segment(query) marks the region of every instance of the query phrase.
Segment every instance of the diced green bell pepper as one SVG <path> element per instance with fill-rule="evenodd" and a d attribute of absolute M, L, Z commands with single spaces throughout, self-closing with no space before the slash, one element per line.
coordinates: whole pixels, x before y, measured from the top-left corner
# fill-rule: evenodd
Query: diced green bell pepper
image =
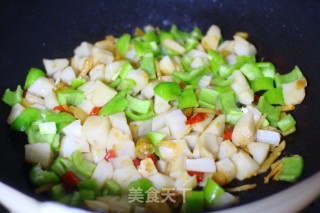
<path fill-rule="evenodd" d="M 215 107 L 216 102 L 218 98 L 219 94 L 217 91 L 210 89 L 206 88 L 202 88 L 200 89 L 199 98 L 199 102 L 200 106 L 203 106 L 207 108 L 214 109 Z"/>
<path fill-rule="evenodd" d="M 185 88 L 180 95 L 179 97 L 178 95 L 178 108 L 181 109 L 192 107 L 198 107 L 199 105 L 199 104 L 196 97 L 194 92 L 192 88 Z"/>
<path fill-rule="evenodd" d="M 142 114 L 147 113 L 152 105 L 152 100 L 143 100 L 130 96 L 132 95 L 127 95 L 128 104 L 128 108 L 129 108 L 134 111 Z"/>
<path fill-rule="evenodd" d="M 27 131 L 31 124 L 36 121 L 41 120 L 41 114 L 39 110 L 35 108 L 28 107 L 23 110 L 19 116 L 15 119 L 11 125 L 11 128 L 18 131 Z"/>
<path fill-rule="evenodd" d="M 275 73 L 276 73 L 275 66 L 270 62 L 259 62 L 255 64 L 260 68 L 260 69 L 262 72 L 264 77 L 268 77 L 274 79 Z"/>
<path fill-rule="evenodd" d="M 155 61 L 154 60 L 153 54 L 146 54 L 144 55 L 143 55 L 140 64 L 141 62 L 141 69 L 145 71 L 148 75 L 150 80 L 151 79 L 156 79 L 157 76 L 156 75 Z"/>
<path fill-rule="evenodd" d="M 252 63 L 247 63 L 243 65 L 240 69 L 241 72 L 246 76 L 249 81 L 252 81 L 257 79 L 263 77 L 263 74 L 259 67 L 256 64 Z"/>
<path fill-rule="evenodd" d="M 87 161 L 81 153 L 82 152 L 78 151 L 79 150 L 73 152 L 71 158 L 72 156 L 72 161 L 75 167 L 80 173 L 89 178 L 90 177 L 91 177 L 94 171 L 96 166 L 95 164 L 88 161 Z"/>
<path fill-rule="evenodd" d="M 274 82 L 272 78 L 268 77 L 262 77 L 258 78 L 250 82 L 250 86 L 253 91 L 256 92 L 264 90 L 268 90 L 274 88 Z"/>
<path fill-rule="evenodd" d="M 269 121 L 270 122 L 274 121 L 277 122 L 280 118 L 281 109 L 279 107 L 273 106 L 267 102 L 263 96 L 262 95 L 259 99 L 259 101 L 257 107 L 262 113 L 266 113 L 267 114 L 267 118 Z"/>
<path fill-rule="evenodd" d="M 24 89 L 28 89 L 37 79 L 41 77 L 45 77 L 46 75 L 41 69 L 35 68 L 30 68 L 30 69 L 26 78 L 24 86 Z"/>
<path fill-rule="evenodd" d="M 304 76 L 301 71 L 299 67 L 297 66 L 295 66 L 293 70 L 290 72 L 286 74 L 280 75 L 281 74 L 276 74 L 275 77 L 276 86 L 279 87 L 281 87 L 282 84 L 289 83 L 296 80 L 300 80 L 300 79 L 304 78 Z"/>
<path fill-rule="evenodd" d="M 155 94 L 162 98 L 163 99 L 167 101 L 173 100 L 174 99 L 178 97 L 181 93 L 181 88 L 179 84 L 175 82 L 161 82 L 155 86 L 154 89 Z"/>
<path fill-rule="evenodd" d="M 118 51 L 120 55 L 124 56 L 127 52 L 128 51 L 131 37 L 129 34 L 124 34 L 119 38 L 118 39 L 115 46 Z"/>
<path fill-rule="evenodd" d="M 78 188 L 80 191 L 83 190 L 91 190 L 95 192 L 95 197 L 100 195 L 100 190 L 97 182 L 96 179 L 92 178 L 87 180 L 82 181 L 78 184 Z"/>
<path fill-rule="evenodd" d="M 281 159 L 282 166 L 282 170 L 280 175 L 278 180 L 290 182 L 295 182 L 301 175 L 303 170 L 304 164 L 303 159 L 301 156 L 297 155 L 294 155 L 290 157 L 285 157 Z"/>
<path fill-rule="evenodd" d="M 155 113 L 151 110 L 150 111 L 144 114 L 137 114 L 131 111 L 125 111 L 126 116 L 130 119 L 134 121 L 139 121 L 151 119 L 153 116 L 154 118 Z"/>
<path fill-rule="evenodd" d="M 148 193 L 147 193 L 150 188 L 153 187 L 153 183 L 148 179 L 147 178 L 143 178 L 139 179 L 130 183 L 128 187 L 129 192 L 130 194 L 130 190 L 142 189 L 142 193 L 144 197 L 144 203 L 147 199 L 147 197 Z"/>
<path fill-rule="evenodd" d="M 57 91 L 57 95 L 58 101 L 60 105 L 72 105 L 76 106 L 80 105 L 85 98 L 83 91 L 77 90 L 73 90 L 69 89 L 71 90 L 61 90 Z"/>
<path fill-rule="evenodd" d="M 33 166 L 29 174 L 30 179 L 33 184 L 37 186 L 41 186 L 42 185 L 58 183 L 59 181 L 59 179 L 57 175 L 53 172 L 42 170 L 40 164 L 35 164 L 37 165 Z"/>
<path fill-rule="evenodd" d="M 22 101 L 23 91 L 20 85 L 19 85 L 15 91 L 11 91 L 10 89 L 6 89 L 2 97 L 2 101 L 10 106 L 12 106 L 16 104 L 21 102 Z"/>
<path fill-rule="evenodd" d="M 122 190 L 123 190 L 120 184 L 119 184 L 115 181 L 112 179 L 106 179 L 105 183 L 105 187 L 103 193 L 105 195 L 121 196 L 122 194 Z"/>
<path fill-rule="evenodd" d="M 76 79 L 72 79 L 71 82 L 71 87 L 74 89 L 76 89 L 85 83 L 86 83 L 86 80 L 83 78 L 74 78 Z"/>
<path fill-rule="evenodd" d="M 123 91 L 125 90 L 121 91 L 114 97 L 99 111 L 99 115 L 109 115 L 114 114 L 119 112 L 123 112 L 127 107 L 129 103 L 129 102 L 126 98 L 127 91 Z"/>
<path fill-rule="evenodd" d="M 213 207 L 216 200 L 224 193 L 224 189 L 220 186 L 213 180 L 210 178 L 208 178 L 205 186 L 203 190 L 204 191 L 204 195 L 205 205 L 210 208 L 211 207 Z"/>
<path fill-rule="evenodd" d="M 267 90 L 263 95 L 265 99 L 269 104 L 273 104 L 284 105 L 285 102 L 284 101 L 283 93 L 282 92 L 282 88 L 274 88 Z"/>
<path fill-rule="evenodd" d="M 183 203 L 181 208 L 183 213 L 198 213 L 203 212 L 204 208 L 204 192 L 202 191 L 195 191 L 194 190 L 186 192 L 185 198 L 185 202 Z"/>
<path fill-rule="evenodd" d="M 68 169 L 73 166 L 73 164 L 71 160 L 64 158 L 60 156 L 58 156 L 55 160 L 51 166 L 50 170 L 54 172 L 58 177 L 60 177 L 64 174 L 65 174 Z"/>
<path fill-rule="evenodd" d="M 277 125 L 282 132 L 286 132 L 290 130 L 295 127 L 296 122 L 294 118 L 293 118 L 291 114 L 288 114 L 284 116 L 282 118 L 282 115 L 280 119 L 277 123 Z"/>

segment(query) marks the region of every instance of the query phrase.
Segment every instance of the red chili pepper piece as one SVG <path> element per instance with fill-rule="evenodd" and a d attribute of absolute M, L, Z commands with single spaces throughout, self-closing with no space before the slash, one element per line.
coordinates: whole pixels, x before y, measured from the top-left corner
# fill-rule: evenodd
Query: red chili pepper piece
<path fill-rule="evenodd" d="M 259 98 L 259 96 L 255 94 L 254 97 L 253 103 L 258 104 L 260 96 Z"/>
<path fill-rule="evenodd" d="M 179 84 L 180 88 L 183 89 L 185 88 L 185 86 L 183 82 L 181 81 Z"/>
<path fill-rule="evenodd" d="M 115 150 L 111 149 L 109 150 L 108 150 L 104 158 L 106 161 L 107 161 L 112 158 L 115 158 L 116 157 L 116 153 Z"/>
<path fill-rule="evenodd" d="M 153 153 L 154 154 L 150 154 L 146 157 L 153 159 L 152 160 L 154 163 L 154 165 L 157 165 L 158 160 L 157 156 Z"/>
<path fill-rule="evenodd" d="M 207 114 L 205 113 L 198 113 L 196 114 L 190 118 L 186 120 L 185 124 L 189 125 L 197 123 L 203 121 L 206 117 L 207 119 Z"/>
<path fill-rule="evenodd" d="M 62 105 L 59 105 L 55 107 L 52 109 L 56 110 L 60 112 L 64 112 L 72 114 L 73 113 L 65 109 Z"/>
<path fill-rule="evenodd" d="M 80 180 L 72 171 L 68 171 L 64 173 L 60 178 L 61 181 L 65 187 L 68 192 L 71 192 L 75 190 L 80 181 Z"/>
<path fill-rule="evenodd" d="M 224 135 L 223 140 L 230 140 L 232 137 L 233 129 L 230 127 L 226 127 L 225 132 L 224 130 Z"/>
<path fill-rule="evenodd" d="M 89 114 L 90 116 L 97 115 L 98 115 L 99 111 L 103 108 L 101 107 L 93 107 L 90 113 Z"/>
<path fill-rule="evenodd" d="M 198 183 L 202 182 L 203 181 L 203 177 L 204 173 L 203 172 L 193 171 L 187 171 L 190 176 L 194 176 L 195 174 Z"/>
<path fill-rule="evenodd" d="M 137 168 L 140 164 L 141 160 L 139 158 L 135 158 L 133 161 L 134 166 Z"/>

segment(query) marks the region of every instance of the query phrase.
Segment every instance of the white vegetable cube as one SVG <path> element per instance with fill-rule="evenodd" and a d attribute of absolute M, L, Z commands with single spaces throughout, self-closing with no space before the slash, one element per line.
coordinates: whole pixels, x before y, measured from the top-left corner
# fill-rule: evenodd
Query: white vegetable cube
<path fill-rule="evenodd" d="M 262 115 L 262 114 L 257 108 L 252 105 L 247 105 L 246 108 L 242 108 L 241 110 L 245 113 L 248 111 L 251 111 L 252 112 L 255 123 L 257 123 L 260 118 Z"/>
<path fill-rule="evenodd" d="M 215 202 L 215 207 L 218 208 L 225 208 L 233 205 L 238 203 L 239 202 L 239 198 L 235 196 L 230 193 L 226 192 L 224 192 Z"/>
<path fill-rule="evenodd" d="M 266 143 L 262 143 L 255 142 L 248 144 L 247 147 L 249 151 L 249 152 L 253 157 L 256 162 L 260 165 L 267 157 L 269 152 L 270 146 L 270 145 Z"/>
<path fill-rule="evenodd" d="M 216 167 L 218 172 L 220 172 L 224 175 L 226 179 L 226 183 L 228 183 L 232 181 L 236 176 L 236 167 L 234 163 L 227 157 L 228 158 L 224 158 L 216 162 Z"/>
<path fill-rule="evenodd" d="M 79 57 L 88 57 L 90 56 L 92 52 L 93 46 L 92 44 L 84 41 L 85 42 L 81 42 L 81 44 L 77 47 L 74 49 L 74 55 L 78 56 Z"/>
<path fill-rule="evenodd" d="M 218 116 L 208 125 L 204 132 L 207 133 L 211 133 L 221 137 L 223 136 L 225 127 L 225 116 L 226 115 L 222 114 Z"/>
<path fill-rule="evenodd" d="M 166 124 L 169 128 L 172 136 L 174 139 L 181 139 L 191 131 L 191 127 L 190 126 L 185 124 L 187 117 L 183 114 L 181 110 L 174 110 L 172 111 L 166 115 Z"/>
<path fill-rule="evenodd" d="M 104 159 L 104 156 L 105 158 L 107 152 L 106 151 L 105 149 L 91 147 L 91 151 L 92 161 L 95 163 L 97 163 Z"/>
<path fill-rule="evenodd" d="M 51 93 L 54 86 L 54 83 L 52 79 L 49 79 L 45 77 L 40 77 L 29 87 L 28 92 L 32 93 L 43 98 L 44 98 L 50 93 Z"/>
<path fill-rule="evenodd" d="M 29 92 L 26 92 L 25 99 L 27 101 L 33 104 L 45 105 L 44 104 L 44 99 Z"/>
<path fill-rule="evenodd" d="M 168 102 L 169 101 L 166 101 L 157 95 L 155 95 L 154 98 L 154 110 L 156 114 L 160 114 L 162 113 L 170 110 L 171 106 Z"/>
<path fill-rule="evenodd" d="M 155 189 L 160 190 L 166 188 L 170 188 L 174 187 L 174 180 L 173 178 L 166 175 L 159 173 L 157 173 L 153 175 L 148 177 L 148 178 L 153 184 Z"/>
<path fill-rule="evenodd" d="M 214 172 L 216 171 L 216 167 L 214 159 L 206 158 L 201 158 L 197 159 L 186 159 L 185 166 L 186 164 L 186 170 L 189 171 L 207 172 Z"/>
<path fill-rule="evenodd" d="M 156 165 L 159 172 L 164 173 L 168 172 L 167 171 L 167 167 L 168 163 L 165 161 L 160 159 L 160 160 L 157 161 L 157 165 Z"/>
<path fill-rule="evenodd" d="M 137 131 L 137 136 L 141 136 L 146 135 L 150 130 L 151 132 L 152 123 L 152 119 L 148 119 L 150 120 L 138 121 L 129 122 L 131 123 L 129 124 L 130 128 L 136 129 Z"/>
<path fill-rule="evenodd" d="M 101 149 L 106 148 L 107 148 L 108 136 L 110 129 L 110 122 L 108 118 L 103 116 L 89 116 L 85 121 L 82 128 L 82 131 L 85 137 L 91 145 Z"/>
<path fill-rule="evenodd" d="M 79 107 L 85 112 L 89 115 L 92 110 L 95 106 L 92 102 L 91 100 L 87 99 L 83 100 L 82 103 L 77 107 Z"/>
<path fill-rule="evenodd" d="M 108 150 L 113 149 L 116 153 L 117 156 L 125 155 L 129 155 L 132 159 L 135 159 L 136 157 L 135 149 L 135 145 L 130 136 L 126 134 L 119 129 L 115 127 L 113 127 L 110 131 L 108 137 L 108 141 L 107 148 Z"/>
<path fill-rule="evenodd" d="M 161 159 L 166 161 L 169 162 L 174 159 L 177 155 L 181 153 L 181 151 L 179 145 L 171 141 L 160 141 L 158 145 L 158 149 L 160 154 L 160 157 Z"/>
<path fill-rule="evenodd" d="M 28 163 L 35 164 L 40 163 L 40 164 L 42 168 L 47 169 L 50 167 L 53 160 L 54 154 L 51 148 L 51 144 L 47 143 L 36 143 L 32 144 L 26 144 L 25 147 L 25 158 Z"/>
<path fill-rule="evenodd" d="M 147 84 L 148 82 L 148 75 L 145 71 L 141 70 L 131 70 L 126 77 L 126 78 L 134 80 L 136 83 L 135 87 L 133 89 L 133 95 L 135 95 L 139 93 Z"/>
<path fill-rule="evenodd" d="M 185 138 L 182 139 L 186 140 L 187 143 L 190 149 L 193 150 L 195 147 L 199 139 L 199 133 L 191 133 L 189 134 L 183 137 Z"/>
<path fill-rule="evenodd" d="M 71 81 L 76 78 L 75 72 L 74 71 L 72 67 L 70 66 L 69 66 L 65 68 L 61 71 L 60 79 L 61 77 L 61 80 L 69 85 L 71 85 Z"/>
<path fill-rule="evenodd" d="M 142 97 L 146 99 L 150 99 L 155 95 L 154 91 L 154 87 L 160 82 L 157 80 L 156 80 L 149 82 L 141 91 L 141 93 Z"/>
<path fill-rule="evenodd" d="M 111 63 L 107 65 L 106 65 L 105 69 L 104 73 L 105 71 L 105 78 L 107 82 L 110 82 L 116 79 L 119 75 L 121 69 L 124 63 L 124 61 L 116 61 Z"/>
<path fill-rule="evenodd" d="M 166 117 L 168 113 L 169 112 L 166 112 L 159 114 L 152 118 L 152 131 L 156 131 L 162 128 L 166 127 Z"/>
<path fill-rule="evenodd" d="M 233 157 L 232 156 L 237 153 L 237 149 L 233 143 L 229 140 L 227 140 L 222 142 L 219 150 L 218 157 L 220 159 Z"/>
<path fill-rule="evenodd" d="M 127 122 L 127 119 L 124 112 L 120 112 L 108 116 L 110 120 L 112 127 L 115 127 L 122 131 L 122 132 L 126 134 L 131 138 L 131 132 L 129 126 Z"/>
<path fill-rule="evenodd" d="M 52 59 L 54 60 L 47 59 L 43 59 L 43 63 L 45 67 L 47 74 L 47 75 L 51 77 L 55 73 L 58 71 L 60 71 L 66 67 L 67 67 L 69 63 L 68 59 L 61 58 L 59 59 Z"/>
<path fill-rule="evenodd" d="M 208 116 L 203 120 L 199 122 L 195 122 L 197 123 L 191 125 L 192 130 L 198 132 L 203 132 L 212 120 L 214 116 L 213 114 L 208 114 Z"/>
<path fill-rule="evenodd" d="M 92 178 L 96 179 L 97 182 L 100 188 L 102 188 L 104 184 L 106 179 L 111 179 L 113 175 L 113 167 L 111 163 L 104 160 L 100 160 L 102 161 L 98 162 L 96 167 L 92 175 Z"/>
<path fill-rule="evenodd" d="M 218 46 L 221 36 L 221 32 L 219 27 L 215 25 L 212 25 L 208 30 L 206 34 L 202 39 L 201 41 L 201 45 L 207 50 L 216 50 Z"/>
<path fill-rule="evenodd" d="M 254 98 L 254 95 L 253 90 L 251 90 L 248 83 L 246 79 L 240 70 L 237 70 L 233 72 L 232 76 L 233 82 L 231 85 L 231 86 L 235 92 L 238 98 L 240 103 L 248 105 L 249 104 L 251 104 Z"/>
<path fill-rule="evenodd" d="M 196 187 L 197 185 L 197 180 L 195 175 L 193 176 L 188 175 L 187 171 L 186 173 L 185 171 L 181 176 L 175 179 L 174 186 L 177 189 L 192 189 Z"/>
<path fill-rule="evenodd" d="M 250 157 L 250 155 L 242 151 L 241 151 L 234 155 L 233 155 L 231 159 L 234 164 L 235 164 L 236 168 L 236 178 L 240 181 L 253 176 L 256 175 L 257 172 L 259 168 L 259 166 L 255 160 Z"/>
<path fill-rule="evenodd" d="M 232 135 L 232 142 L 237 146 L 244 147 L 249 143 L 253 142 L 256 133 L 255 124 L 253 117 L 253 114 L 250 112 L 246 112 L 248 113 L 243 114 L 241 118 L 239 120 L 234 127 Z"/>
<path fill-rule="evenodd" d="M 237 55 L 255 55 L 257 52 L 255 47 L 250 43 L 246 40 L 239 36 L 235 35 L 234 38 L 235 43 L 234 44 L 234 50 Z"/>
<path fill-rule="evenodd" d="M 305 87 L 307 86 L 307 82 L 305 78 L 298 80 L 288 83 L 282 84 L 282 88 L 284 100 L 285 104 L 289 105 L 293 105 L 300 104 L 303 100 L 305 96 Z"/>
<path fill-rule="evenodd" d="M 174 70 L 175 72 L 176 68 L 175 63 L 169 56 L 165 56 L 160 60 L 159 65 L 160 69 L 163 75 L 171 75 Z"/>
<path fill-rule="evenodd" d="M 119 183 L 124 189 L 127 189 L 130 183 L 141 178 L 141 176 L 140 174 L 134 166 L 128 166 L 130 167 L 126 167 L 115 169 L 113 175 L 113 179 Z"/>
<path fill-rule="evenodd" d="M 157 173 L 158 173 L 156 166 L 154 164 L 153 160 L 150 158 L 146 158 L 141 161 L 139 167 L 138 165 L 138 170 L 143 177 L 148 177 L 156 174 Z"/>
<path fill-rule="evenodd" d="M 185 48 L 177 42 L 175 40 L 168 38 L 162 41 L 162 45 L 166 48 L 175 52 L 179 54 L 184 54 L 185 52 Z"/>
<path fill-rule="evenodd" d="M 52 91 L 50 92 L 45 96 L 47 97 L 44 97 L 44 103 L 45 107 L 46 107 L 51 110 L 55 109 L 53 108 L 59 105 L 56 94 Z"/>
<path fill-rule="evenodd" d="M 72 136 L 64 136 L 61 141 L 60 150 L 59 154 L 63 157 L 69 158 L 72 154 L 74 151 L 78 150 L 82 152 L 90 152 L 90 147 L 86 140 L 85 140 L 82 138 L 80 138 Z"/>
<path fill-rule="evenodd" d="M 20 104 L 18 103 L 14 105 L 11 109 L 11 111 L 7 119 L 7 123 L 9 124 L 13 124 L 12 123 L 21 113 L 25 108 Z"/>
<path fill-rule="evenodd" d="M 121 155 L 123 156 L 119 156 L 114 158 L 109 159 L 109 162 L 112 163 L 114 169 L 117 169 L 127 167 L 134 167 L 133 161 L 132 160 L 130 156 L 128 155 Z"/>
<path fill-rule="evenodd" d="M 62 129 L 63 134 L 64 134 L 68 136 L 74 136 L 80 138 L 84 137 L 82 131 L 82 127 L 81 122 L 80 120 L 76 120 L 74 121 Z"/>
<path fill-rule="evenodd" d="M 256 140 L 257 142 L 261 142 L 266 143 L 273 145 L 278 146 L 281 140 L 281 136 L 280 133 L 274 131 L 268 130 L 263 130 L 259 129 L 258 131 L 257 129 Z"/>
<path fill-rule="evenodd" d="M 183 139 L 179 139 L 181 140 L 171 140 L 179 146 L 179 150 L 181 150 L 181 153 L 184 154 L 182 155 L 190 158 L 192 157 L 192 153 L 189 148 L 185 140 Z"/>
<path fill-rule="evenodd" d="M 208 133 L 202 133 L 200 136 L 200 145 L 202 145 L 215 157 L 217 157 L 219 150 L 220 145 L 220 141 L 218 139 L 216 135 Z M 201 153 L 201 150 L 200 151 Z"/>
<path fill-rule="evenodd" d="M 108 103 L 117 93 L 114 89 L 110 87 L 98 80 L 93 83 L 87 84 L 86 84 L 80 87 L 79 89 L 83 91 L 87 99 L 89 99 L 92 101 L 93 105 L 101 107 Z"/>
<path fill-rule="evenodd" d="M 103 64 L 100 64 L 96 65 L 91 69 L 89 73 L 90 79 L 91 80 L 100 80 L 105 78 L 105 65 Z"/>
<path fill-rule="evenodd" d="M 109 64 L 113 62 L 114 58 L 113 54 L 112 53 L 112 52 L 95 47 L 94 47 L 92 51 L 93 60 L 94 64 L 102 63 L 103 64 Z"/>

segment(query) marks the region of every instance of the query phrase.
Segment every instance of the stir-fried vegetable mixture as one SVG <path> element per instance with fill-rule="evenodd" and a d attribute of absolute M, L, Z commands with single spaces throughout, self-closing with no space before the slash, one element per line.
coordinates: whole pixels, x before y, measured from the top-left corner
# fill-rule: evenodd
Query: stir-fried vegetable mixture
<path fill-rule="evenodd" d="M 50 193 L 53 199 L 66 204 L 102 211 L 135 211 L 168 212 L 174 211 L 195 212 L 229 206 L 238 202 L 238 198 L 229 192 L 254 188 L 255 184 L 244 185 L 230 189 L 226 185 L 236 179 L 241 181 L 269 171 L 264 181 L 277 180 L 293 182 L 301 175 L 304 160 L 298 155 L 290 156 L 277 160 L 285 148 L 285 141 L 281 138 L 296 131 L 296 121 L 290 112 L 304 100 L 307 81 L 297 65 L 288 74 L 278 74 L 272 62 L 256 61 L 256 49 L 248 40 L 248 33 L 237 32 L 231 40 L 223 40 L 219 27 L 212 25 L 204 36 L 197 26 L 190 32 L 183 32 L 173 25 L 169 31 L 147 26 L 143 30 L 137 27 L 133 35 L 125 34 L 117 38 L 110 35 L 95 43 L 82 42 L 75 50 L 73 58 L 43 59 L 45 71 L 37 68 L 31 68 L 26 78 L 25 84 L 14 91 L 7 89 L 2 98 L 12 109 L 7 121 L 13 130 L 22 131 L 28 136 L 28 142 L 25 146 L 25 157 L 27 162 L 33 165 L 29 176 L 38 193 Z"/>

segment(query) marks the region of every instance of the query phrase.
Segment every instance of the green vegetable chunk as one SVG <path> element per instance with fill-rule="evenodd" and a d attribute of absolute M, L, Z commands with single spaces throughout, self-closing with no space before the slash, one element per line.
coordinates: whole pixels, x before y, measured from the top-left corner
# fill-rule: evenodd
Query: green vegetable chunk
<path fill-rule="evenodd" d="M 76 169 L 83 175 L 90 178 L 93 173 L 96 166 L 95 164 L 88 161 L 87 161 L 81 153 L 81 152 L 77 150 L 78 151 L 73 152 L 72 156 L 72 161 Z"/>
<path fill-rule="evenodd" d="M 83 92 L 79 90 L 61 90 L 57 92 L 58 101 L 60 105 L 72 105 L 76 106 L 80 105 L 85 98 L 85 96 Z"/>
<path fill-rule="evenodd" d="M 16 90 L 17 91 L 11 91 L 10 89 L 6 89 L 3 95 L 2 100 L 2 101 L 10 106 L 12 106 L 16 104 L 21 102 L 22 100 L 23 91 L 20 85 L 19 85 Z"/>
<path fill-rule="evenodd" d="M 142 191 L 142 193 L 144 197 L 143 202 L 145 202 L 147 198 L 148 191 L 152 186 L 153 188 L 153 184 L 149 179 L 145 178 L 140 178 L 142 179 L 139 179 L 130 183 L 128 187 L 128 188 L 130 194 L 130 190 L 134 190 L 141 189 Z"/>
<path fill-rule="evenodd" d="M 29 71 L 25 81 L 24 89 L 28 89 L 37 79 L 41 77 L 45 77 L 46 75 L 41 69 L 35 68 L 31 68 Z"/>
<path fill-rule="evenodd" d="M 162 98 L 163 99 L 167 101 L 173 100 L 174 99 L 178 97 L 181 93 L 181 89 L 178 83 L 174 82 L 162 82 L 158 84 L 157 84 L 154 89 L 155 94 Z"/>
<path fill-rule="evenodd" d="M 282 165 L 282 171 L 280 177 L 279 175 L 279 180 L 284 181 L 290 182 L 294 182 L 299 178 L 302 173 L 304 165 L 303 158 L 300 156 L 298 155 L 294 155 L 290 157 L 285 157 L 281 159 Z"/>
<path fill-rule="evenodd" d="M 21 113 L 13 122 L 11 125 L 11 128 L 18 131 L 27 131 L 31 124 L 36 121 L 41 120 L 41 114 L 39 110 L 34 108 L 30 108 L 32 107 L 28 108 L 25 108 Z"/>
<path fill-rule="evenodd" d="M 29 175 L 31 182 L 35 185 L 39 186 L 49 184 L 58 183 L 59 181 L 59 179 L 57 175 L 53 172 L 42 170 L 40 164 L 36 164 L 38 165 L 33 166 L 31 170 Z"/>
<path fill-rule="evenodd" d="M 186 213 L 190 213 L 203 212 L 204 208 L 204 192 L 202 191 L 194 191 L 194 190 L 190 192 L 186 192 L 185 199 L 185 201 L 182 206 L 182 212 Z"/>
<path fill-rule="evenodd" d="M 121 196 L 122 192 L 123 189 L 122 189 L 121 185 L 120 185 L 115 181 L 111 179 L 106 179 L 105 183 L 105 187 L 103 191 L 104 196 L 105 195 L 108 195 Z"/>
<path fill-rule="evenodd" d="M 125 55 L 127 52 L 129 47 L 131 36 L 128 34 L 124 34 L 117 40 L 116 45 L 116 47 L 118 51 L 120 54 L 121 55 Z"/>
<path fill-rule="evenodd" d="M 212 207 L 214 206 L 214 202 L 224 193 L 224 189 L 220 186 L 213 180 L 210 178 L 208 178 L 206 184 L 204 188 L 204 195 L 205 205 L 208 207 Z"/>

